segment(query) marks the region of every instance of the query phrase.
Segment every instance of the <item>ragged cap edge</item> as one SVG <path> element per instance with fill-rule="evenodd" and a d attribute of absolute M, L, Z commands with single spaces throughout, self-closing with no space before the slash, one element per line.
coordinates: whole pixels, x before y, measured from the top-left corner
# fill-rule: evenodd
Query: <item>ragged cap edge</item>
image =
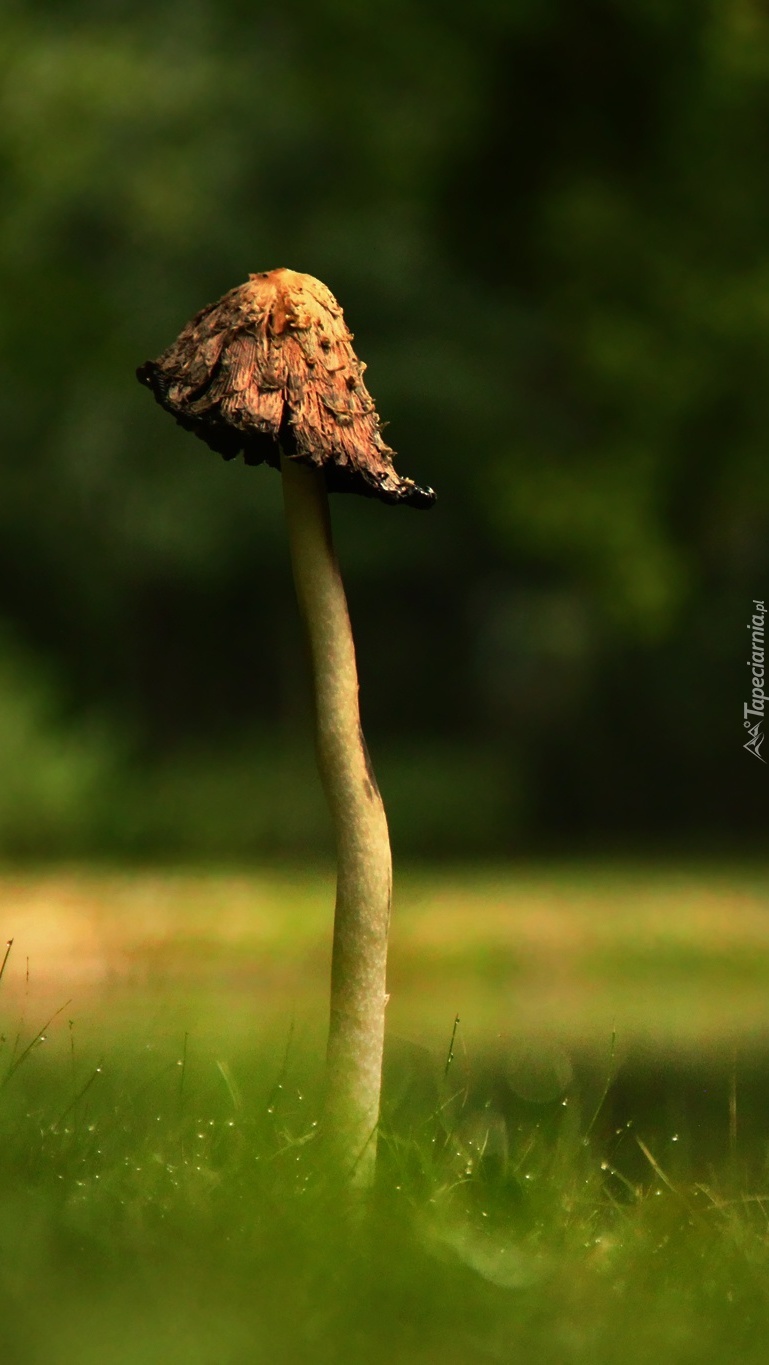
<path fill-rule="evenodd" d="M 380 420 L 362 378 L 364 367 L 355 354 L 340 306 L 322 282 L 284 269 L 256 275 L 195 315 L 161 357 L 138 367 L 137 377 L 183 428 L 194 432 L 226 460 L 242 454 L 247 464 L 266 463 L 279 469 L 281 447 L 289 458 L 323 469 L 329 491 L 358 494 L 424 509 L 434 504 L 436 493 L 397 473 L 392 462 L 392 452 L 382 439 Z"/>

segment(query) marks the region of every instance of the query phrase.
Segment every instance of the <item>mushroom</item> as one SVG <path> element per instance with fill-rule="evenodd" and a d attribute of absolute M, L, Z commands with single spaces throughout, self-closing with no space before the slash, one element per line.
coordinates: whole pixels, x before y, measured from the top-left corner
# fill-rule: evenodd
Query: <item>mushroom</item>
<path fill-rule="evenodd" d="M 257 274 L 197 314 L 160 358 L 140 366 L 137 376 L 176 420 L 228 460 L 242 452 L 246 464 L 266 463 L 281 470 L 294 583 L 309 643 L 315 691 L 318 767 L 334 823 L 338 862 L 323 1133 L 353 1183 L 366 1186 L 373 1176 L 379 1111 L 386 997 L 386 960 L 391 901 L 391 854 L 386 816 L 360 724 L 355 651 L 345 594 L 331 536 L 327 491 L 355 492 L 387 502 L 425 508 L 433 504 L 436 494 L 397 474 L 387 445 L 339 304 L 325 285 L 313 277 L 283 268 Z"/>

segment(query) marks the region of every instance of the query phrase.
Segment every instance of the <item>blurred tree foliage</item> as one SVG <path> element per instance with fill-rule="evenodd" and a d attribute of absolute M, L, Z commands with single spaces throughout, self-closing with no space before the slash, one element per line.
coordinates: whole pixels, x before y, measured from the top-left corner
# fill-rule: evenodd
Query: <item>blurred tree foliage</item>
<path fill-rule="evenodd" d="M 340 497 L 333 509 L 359 643 L 367 727 L 404 848 L 518 848 L 536 841 L 750 836 L 766 806 L 760 766 L 741 750 L 746 626 L 753 600 L 769 593 L 769 179 L 769 13 L 759 0 L 585 0 L 387 1 L 289 0 L 278 6 L 232 0 L 73 0 L 68 4 L 6 0 L 0 61 L 0 332 L 5 455 L 0 472 L 0 614 L 23 647 L 59 671 L 59 727 L 98 725 L 103 798 L 98 840 L 210 842 L 212 849 L 312 845 L 321 834 L 317 808 L 275 832 L 273 773 L 308 740 L 307 702 L 283 539 L 279 482 L 272 472 L 225 465 L 171 424 L 133 380 L 135 365 L 164 348 L 191 314 L 255 270 L 286 264 L 323 277 L 343 303 L 402 470 L 438 488 L 440 505 L 427 516 Z M 147 806 L 148 784 L 184 799 Z"/>

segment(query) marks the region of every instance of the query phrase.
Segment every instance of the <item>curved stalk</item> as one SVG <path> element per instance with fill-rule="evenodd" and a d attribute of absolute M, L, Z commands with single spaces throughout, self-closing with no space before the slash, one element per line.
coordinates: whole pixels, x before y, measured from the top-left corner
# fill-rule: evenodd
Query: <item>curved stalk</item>
<path fill-rule="evenodd" d="M 360 725 L 356 658 L 345 593 L 332 542 L 327 494 L 322 472 L 281 455 L 284 502 L 294 581 L 310 648 L 315 694 L 318 767 L 334 823 L 337 852 L 337 889 L 334 928 L 324 1133 L 355 1185 L 367 1185 L 373 1177 L 379 1111 L 386 994 L 386 961 L 392 885 L 391 855 L 386 816 Z"/>

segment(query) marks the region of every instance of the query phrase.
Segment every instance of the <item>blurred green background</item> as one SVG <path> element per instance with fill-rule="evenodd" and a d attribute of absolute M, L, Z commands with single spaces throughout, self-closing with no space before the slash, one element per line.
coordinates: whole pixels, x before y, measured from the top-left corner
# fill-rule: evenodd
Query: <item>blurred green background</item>
<path fill-rule="evenodd" d="M 70 0 L 70 4 L 6 2 L 0 58 L 0 322 L 3 458 L 0 470 L 0 854 L 220 855 L 308 855 L 327 846 L 326 818 L 313 770 L 310 707 L 274 472 L 224 464 L 164 416 L 134 381 L 135 365 L 162 351 L 192 314 L 254 271 L 284 265 L 322 277 L 342 302 L 402 472 L 438 489 L 439 505 L 427 515 L 348 498 L 334 499 L 335 530 L 358 641 L 365 726 L 392 822 L 396 855 L 505 854 L 549 849 L 754 849 L 767 811 L 763 767 L 743 751 L 742 706 L 748 695 L 745 642 L 752 601 L 769 592 L 769 179 L 769 12 L 756 0 L 589 0 L 577 7 L 560 0 L 415 0 L 370 7 L 341 0 L 288 0 L 277 7 L 232 0 Z"/>

